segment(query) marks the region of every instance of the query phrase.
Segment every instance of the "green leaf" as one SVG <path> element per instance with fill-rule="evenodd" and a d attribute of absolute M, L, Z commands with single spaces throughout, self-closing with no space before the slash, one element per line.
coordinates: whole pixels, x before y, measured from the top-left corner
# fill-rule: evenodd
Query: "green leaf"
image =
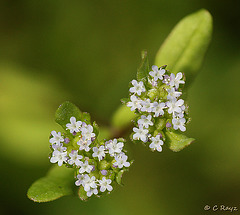
<path fill-rule="evenodd" d="M 149 64 L 147 55 L 147 51 L 142 51 L 141 55 L 142 57 L 142 61 L 139 68 L 138 67 L 137 74 L 137 80 L 139 81 L 143 81 L 145 83 L 147 81 L 147 77 L 149 72 Z"/>
<path fill-rule="evenodd" d="M 99 126 L 98 125 L 94 120 L 93 125 L 93 131 L 96 135 L 97 138 L 99 134 Z"/>
<path fill-rule="evenodd" d="M 78 194 L 79 198 L 83 201 L 87 201 L 88 197 L 86 191 L 85 191 L 83 186 L 80 186 L 79 190 L 78 188 Z"/>
<path fill-rule="evenodd" d="M 125 171 L 124 170 L 120 170 L 117 174 L 116 177 L 116 181 L 119 185 L 123 185 L 122 182 L 122 178 L 123 174 Z"/>
<path fill-rule="evenodd" d="M 172 151 L 176 152 L 180 151 L 186 147 L 187 146 L 191 144 L 195 139 L 193 138 L 189 138 L 182 134 L 182 133 L 174 131 L 166 131 L 166 141 L 169 145 L 169 147 Z"/>
<path fill-rule="evenodd" d="M 212 33 L 212 18 L 209 12 L 203 9 L 202 9 L 182 19 L 176 26 L 172 31 L 163 44 L 160 48 L 156 56 L 155 63 L 158 67 L 166 64 L 168 69 L 173 73 L 183 72 L 186 76 L 186 87 L 190 84 L 196 75 L 202 63 L 206 51 L 210 42 Z"/>
<path fill-rule="evenodd" d="M 85 112 L 83 112 L 82 119 L 82 121 L 86 123 L 87 124 L 91 124 L 91 118 L 89 113 Z"/>
<path fill-rule="evenodd" d="M 123 174 L 128 171 L 130 170 L 125 168 L 121 170 L 116 174 L 116 180 L 115 178 L 116 182 L 120 185 L 123 185 L 122 180 Z M 132 165 L 134 161 L 132 159 L 130 162 L 130 165 Z"/>
<path fill-rule="evenodd" d="M 28 198 L 34 201 L 35 202 L 46 202 L 55 200 L 63 196 L 70 195 L 74 194 L 73 193 L 74 180 L 73 173 L 73 169 L 69 169 L 65 167 L 54 166 L 48 173 L 45 177 L 39 179 L 33 183 L 29 189 L 27 194 Z"/>
<path fill-rule="evenodd" d="M 66 127 L 66 124 L 69 123 L 70 123 L 70 119 L 71 117 L 75 117 L 77 121 L 82 119 L 83 118 L 82 113 L 77 106 L 68 101 L 67 101 L 60 105 L 55 114 L 55 120 L 58 124 L 62 126 L 65 131 Z"/>

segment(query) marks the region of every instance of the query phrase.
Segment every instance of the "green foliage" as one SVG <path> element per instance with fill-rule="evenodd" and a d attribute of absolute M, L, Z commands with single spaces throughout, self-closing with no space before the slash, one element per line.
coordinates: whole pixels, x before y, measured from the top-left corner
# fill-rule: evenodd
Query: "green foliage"
<path fill-rule="evenodd" d="M 91 124 L 91 118 L 89 113 L 85 112 L 83 112 L 81 121 L 85 122 L 87 124 Z"/>
<path fill-rule="evenodd" d="M 125 170 L 120 170 L 122 171 L 119 171 L 116 177 L 116 182 L 120 185 L 122 185 L 122 178 L 124 171 Z"/>
<path fill-rule="evenodd" d="M 77 119 L 75 120 L 82 120 L 83 118 L 83 117 L 87 116 L 86 113 L 82 113 L 77 106 L 68 101 L 67 101 L 60 105 L 55 114 L 55 120 L 58 124 L 62 126 L 65 131 L 66 129 L 66 124 L 69 123 L 69 119 L 73 116 Z M 88 118 L 87 119 L 88 121 Z"/>
<path fill-rule="evenodd" d="M 182 134 L 182 133 L 175 131 L 166 131 L 166 142 L 169 146 L 170 149 L 175 152 L 181 151 L 183 149 L 187 146 L 191 144 L 195 139 L 193 138 L 189 138 Z"/>
<path fill-rule="evenodd" d="M 158 66 L 165 64 L 167 65 L 169 70 L 173 73 L 182 72 L 186 75 L 187 80 L 186 82 L 186 86 L 189 86 L 192 82 L 198 71 L 201 65 L 205 55 L 207 49 L 211 39 L 212 31 L 212 18 L 209 12 L 203 9 L 195 13 L 189 15 L 180 21 L 172 31 L 163 44 L 160 48 L 156 56 L 155 60 L 155 64 Z"/>
<path fill-rule="evenodd" d="M 98 125 L 94 120 L 93 125 L 93 131 L 96 135 L 97 138 L 99 134 L 99 126 Z"/>
<path fill-rule="evenodd" d="M 33 183 L 29 189 L 27 194 L 28 198 L 34 201 L 35 202 L 46 202 L 50 201 L 55 200 L 63 196 L 69 195 L 73 194 L 74 176 L 73 178 L 73 169 L 69 169 L 65 167 L 54 166 L 48 173 L 45 177 L 39 179 Z"/>
<path fill-rule="evenodd" d="M 144 84 L 147 80 L 147 78 L 149 71 L 149 64 L 147 55 L 147 51 L 143 50 L 145 51 L 142 51 L 141 55 L 142 59 L 140 66 L 137 71 L 137 80 L 139 81 L 143 81 Z"/>
<path fill-rule="evenodd" d="M 46 202 L 54 200 L 66 195 L 70 195 L 74 193 L 72 187 L 74 184 L 73 169 L 69 169 L 65 167 L 54 166 L 45 177 L 39 179 L 32 184 L 28 191 L 28 197 L 32 200 L 36 202 Z M 78 120 L 84 121 L 88 123 L 90 120 L 90 115 L 87 113 L 82 113 L 77 106 L 68 101 L 67 101 L 60 105 L 55 114 L 55 120 L 58 124 L 62 126 L 65 131 L 66 129 L 66 124 L 69 123 L 69 119 L 73 116 Z M 98 128 L 95 122 L 95 131 L 98 131 Z"/>
<path fill-rule="evenodd" d="M 83 186 L 81 186 L 78 190 L 78 197 L 83 201 L 87 201 L 88 197 L 86 193 L 86 191 L 85 191 Z"/>

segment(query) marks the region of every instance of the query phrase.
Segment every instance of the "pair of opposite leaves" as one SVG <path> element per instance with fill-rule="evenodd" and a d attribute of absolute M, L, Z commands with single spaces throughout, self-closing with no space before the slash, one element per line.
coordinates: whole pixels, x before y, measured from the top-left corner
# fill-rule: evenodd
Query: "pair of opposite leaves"
<path fill-rule="evenodd" d="M 186 77 L 187 81 L 185 89 L 189 87 L 197 73 L 202 63 L 205 54 L 211 39 L 212 31 L 212 18 L 208 11 L 203 9 L 201 10 L 189 15 L 181 20 L 175 27 L 159 49 L 155 59 L 155 65 L 159 66 L 164 65 L 168 65 L 168 69 L 175 74 L 179 71 L 183 71 Z M 30 199 L 36 202 L 46 202 L 54 200 L 64 196 L 74 194 L 74 184 L 73 169 L 62 167 L 54 166 L 45 177 L 39 179 L 33 183 L 29 189 L 27 194 Z M 127 106 L 121 106 L 115 113 L 112 119 L 112 126 L 117 129 L 121 130 L 127 127 L 135 117 L 135 115 Z M 194 138 L 189 138 L 182 134 L 169 132 L 168 142 L 169 148 L 174 151 L 179 151 L 193 142 Z M 55 119 L 58 124 L 66 124 L 71 116 L 81 113 L 79 109 L 70 103 L 60 112 L 57 110 Z M 143 65 L 145 60 L 148 58 L 144 55 L 141 66 L 138 71 L 138 77 L 145 73 Z"/>

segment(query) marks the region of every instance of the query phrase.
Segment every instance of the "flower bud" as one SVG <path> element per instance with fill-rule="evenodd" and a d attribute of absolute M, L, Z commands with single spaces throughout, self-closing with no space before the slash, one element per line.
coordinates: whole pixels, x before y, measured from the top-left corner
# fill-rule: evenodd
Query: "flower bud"
<path fill-rule="evenodd" d="M 147 94 L 150 99 L 153 100 L 157 97 L 159 93 L 157 89 L 150 89 Z"/>
<path fill-rule="evenodd" d="M 100 161 L 99 165 L 99 169 L 101 170 L 105 170 L 109 169 L 111 164 L 105 160 L 101 160 L 103 161 Z"/>
<path fill-rule="evenodd" d="M 108 171 L 104 169 L 100 171 L 103 176 L 106 176 L 108 172 L 106 172 Z"/>
<path fill-rule="evenodd" d="M 89 173 L 90 178 L 91 177 L 94 176 L 95 178 L 99 178 L 100 177 L 99 172 L 95 171 L 93 171 Z"/>
<path fill-rule="evenodd" d="M 169 122 L 167 122 L 166 125 L 167 128 L 169 128 L 173 125 Z"/>
<path fill-rule="evenodd" d="M 111 179 L 113 181 L 115 179 L 115 175 L 114 171 L 110 170 L 109 169 L 107 176 L 107 178 Z"/>
<path fill-rule="evenodd" d="M 166 119 L 162 118 L 163 119 L 158 119 L 156 123 L 155 122 L 156 129 L 160 131 L 165 127 L 166 123 Z"/>
<path fill-rule="evenodd" d="M 64 143 L 68 144 L 70 141 L 70 139 L 69 138 L 65 138 L 64 141 Z"/>

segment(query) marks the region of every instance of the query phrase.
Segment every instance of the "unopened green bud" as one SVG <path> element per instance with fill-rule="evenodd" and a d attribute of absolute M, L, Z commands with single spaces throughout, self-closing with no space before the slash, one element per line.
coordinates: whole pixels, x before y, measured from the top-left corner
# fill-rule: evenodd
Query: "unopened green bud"
<path fill-rule="evenodd" d="M 99 169 L 101 170 L 105 170 L 104 169 L 106 170 L 109 169 L 111 164 L 105 160 L 101 160 L 103 161 L 100 161 L 99 165 Z"/>
<path fill-rule="evenodd" d="M 162 85 L 159 89 L 159 94 L 160 98 L 166 99 L 167 98 L 167 94 L 166 89 L 165 90 L 166 85 Z"/>
<path fill-rule="evenodd" d="M 88 162 L 90 165 L 94 165 L 96 168 L 97 164 L 97 161 L 93 159 L 89 159 Z"/>
<path fill-rule="evenodd" d="M 111 179 L 113 181 L 115 179 L 115 175 L 114 171 L 110 170 L 109 169 L 107 176 L 107 178 Z"/>
<path fill-rule="evenodd" d="M 161 119 L 156 120 L 155 127 L 156 125 L 156 130 L 159 132 L 160 131 L 165 127 L 166 123 L 166 119 L 163 118 Z"/>
<path fill-rule="evenodd" d="M 153 100 L 157 97 L 158 97 L 158 93 L 159 93 L 157 89 L 152 89 L 148 91 L 148 94 L 147 94 L 150 99 Z"/>
<path fill-rule="evenodd" d="M 97 177 L 97 180 L 100 176 L 98 171 L 93 171 L 89 173 L 89 175 L 90 177 L 95 176 L 96 179 Z"/>

